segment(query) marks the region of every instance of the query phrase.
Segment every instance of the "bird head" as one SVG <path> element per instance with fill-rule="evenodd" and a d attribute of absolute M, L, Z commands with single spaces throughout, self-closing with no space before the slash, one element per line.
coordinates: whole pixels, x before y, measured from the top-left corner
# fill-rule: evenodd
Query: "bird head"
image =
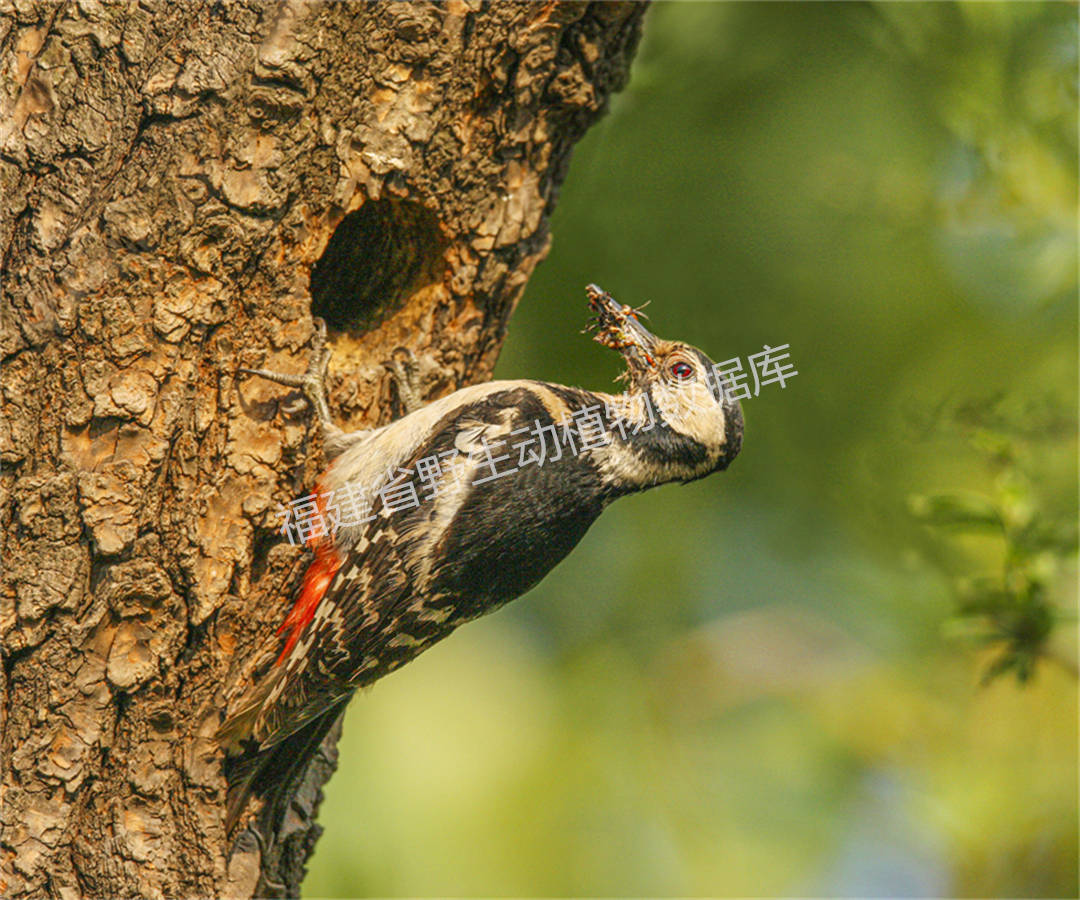
<path fill-rule="evenodd" d="M 626 402 L 647 401 L 654 411 L 663 438 L 665 428 L 670 459 L 664 460 L 655 452 L 657 466 L 664 470 L 658 481 L 696 479 L 728 466 L 741 447 L 743 420 L 740 403 L 731 397 L 713 362 L 700 350 L 684 342 L 663 340 L 644 327 L 642 310 L 620 304 L 596 285 L 588 285 L 586 292 L 595 317 L 590 324 L 597 342 L 621 353 L 628 368 L 621 377 L 628 382 Z M 647 443 L 663 447 L 665 440 L 650 439 Z"/>

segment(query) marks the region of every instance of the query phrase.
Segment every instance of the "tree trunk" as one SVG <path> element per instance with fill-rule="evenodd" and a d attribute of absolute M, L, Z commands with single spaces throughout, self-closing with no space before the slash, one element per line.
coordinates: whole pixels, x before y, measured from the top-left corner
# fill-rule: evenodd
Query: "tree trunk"
<path fill-rule="evenodd" d="M 296 895 L 315 837 L 319 788 L 333 769 L 333 733 L 313 760 L 284 830 L 259 846 L 241 838 L 230 857 L 224 827 L 223 755 L 212 737 L 227 707 L 277 653 L 275 634 L 306 556 L 279 535 L 278 505 L 309 491 L 322 460 L 315 431 L 288 388 L 234 374 L 243 365 L 303 371 L 314 313 L 328 319 L 334 348 L 330 382 L 334 417 L 346 428 L 387 422 L 398 405 L 383 363 L 401 345 L 415 353 L 430 397 L 488 377 L 517 298 L 548 245 L 547 222 L 574 143 L 625 80 L 644 8 L 637 4 L 311 3 L 243 0 L 195 5 L 156 1 L 52 3 L 0 4 L 0 201 L 2 410 L 0 421 L 3 663 L 0 678 L 3 892 L 7 897 Z"/>

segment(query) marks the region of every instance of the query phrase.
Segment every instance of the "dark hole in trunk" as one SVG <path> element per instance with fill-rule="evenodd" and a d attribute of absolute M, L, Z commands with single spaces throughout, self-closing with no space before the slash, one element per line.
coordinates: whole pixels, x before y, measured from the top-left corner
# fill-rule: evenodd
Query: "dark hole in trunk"
<path fill-rule="evenodd" d="M 434 213 L 416 203 L 391 199 L 367 202 L 358 210 L 344 217 L 335 230 L 322 256 L 312 268 L 310 285 L 313 314 L 324 318 L 332 329 L 362 333 L 392 314 L 417 287 L 441 279 L 443 271 L 443 254 L 446 244 Z"/>

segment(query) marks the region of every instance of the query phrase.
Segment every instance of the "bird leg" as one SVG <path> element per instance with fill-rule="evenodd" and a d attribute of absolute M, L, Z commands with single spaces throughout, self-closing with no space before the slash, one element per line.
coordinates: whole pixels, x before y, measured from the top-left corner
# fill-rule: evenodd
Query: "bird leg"
<path fill-rule="evenodd" d="M 384 364 L 392 377 L 405 415 L 416 411 L 425 405 L 418 363 L 412 351 L 404 347 L 397 347 L 393 353 L 391 359 Z"/>
<path fill-rule="evenodd" d="M 324 437 L 324 448 L 328 455 L 335 456 L 351 443 L 351 437 L 335 424 L 330 415 L 325 380 L 332 349 L 327 340 L 327 328 L 324 319 L 314 318 L 315 331 L 307 370 L 300 374 L 283 373 L 267 369 L 239 368 L 240 373 L 259 376 L 283 385 L 298 388 L 315 413 Z M 419 367 L 414 355 L 408 348 L 398 347 L 384 365 L 391 376 L 405 415 L 425 406 Z M 357 437 L 365 432 L 353 432 Z"/>
<path fill-rule="evenodd" d="M 283 385 L 299 388 L 314 411 L 324 436 L 324 443 L 337 443 L 344 432 L 333 422 L 330 415 L 325 386 L 326 373 L 332 350 L 327 341 L 327 329 L 324 319 L 314 318 L 315 332 L 312 342 L 312 348 L 307 371 L 301 374 L 282 373 L 266 369 L 255 369 L 240 367 L 239 372 L 246 374 L 259 376 Z"/>

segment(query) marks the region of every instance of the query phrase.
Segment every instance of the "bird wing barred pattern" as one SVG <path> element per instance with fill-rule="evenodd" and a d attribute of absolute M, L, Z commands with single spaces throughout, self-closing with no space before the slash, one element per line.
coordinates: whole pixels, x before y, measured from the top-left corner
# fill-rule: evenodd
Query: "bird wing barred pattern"
<path fill-rule="evenodd" d="M 455 610 L 455 598 L 431 592 L 430 546 L 440 533 L 434 519 L 452 520 L 466 499 L 479 464 L 473 451 L 481 440 L 495 441 L 517 423 L 505 406 L 480 401 L 456 412 L 450 427 L 435 427 L 432 438 L 401 464 L 415 467 L 417 460 L 447 449 L 444 444 L 452 445 L 468 462 L 464 472 L 451 487 L 441 504 L 425 503 L 400 511 L 377 510 L 377 516 L 351 537 L 352 542 L 308 620 L 298 622 L 268 689 L 257 700 L 261 707 L 254 720 L 251 735 L 264 750 L 305 726 L 329 706 L 403 664 L 465 620 Z"/>
<path fill-rule="evenodd" d="M 387 614 L 403 603 L 411 592 L 405 573 L 409 546 L 397 540 L 397 534 L 385 519 L 375 520 L 365 540 L 365 550 L 348 554 L 289 654 L 281 661 L 273 688 L 265 697 L 252 736 L 263 750 L 278 743 L 308 723 L 329 706 L 349 696 L 358 687 L 358 676 L 379 667 L 380 637 L 392 626 Z"/>

